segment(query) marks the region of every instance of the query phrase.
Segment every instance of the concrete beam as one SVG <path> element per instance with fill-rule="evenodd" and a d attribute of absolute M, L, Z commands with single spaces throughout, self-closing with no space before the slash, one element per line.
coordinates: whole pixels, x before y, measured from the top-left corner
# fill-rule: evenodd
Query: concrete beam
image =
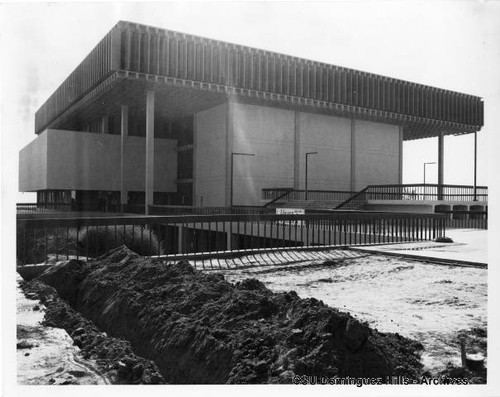
<path fill-rule="evenodd" d="M 146 94 L 146 160 L 145 183 L 145 214 L 149 216 L 149 206 L 153 205 L 154 187 L 154 114 L 155 100 L 154 91 L 150 90 Z"/>

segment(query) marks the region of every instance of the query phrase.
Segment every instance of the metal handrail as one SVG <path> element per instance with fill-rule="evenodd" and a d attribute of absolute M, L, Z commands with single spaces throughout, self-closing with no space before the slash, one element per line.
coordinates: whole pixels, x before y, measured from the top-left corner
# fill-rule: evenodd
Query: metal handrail
<path fill-rule="evenodd" d="M 428 184 L 410 184 L 396 185 L 369 185 L 357 194 L 351 197 L 339 205 L 334 209 L 341 209 L 348 203 L 353 201 L 364 193 L 369 200 L 387 200 L 394 199 L 399 201 L 404 200 L 409 200 L 413 201 L 420 200 L 437 200 L 442 201 L 448 199 L 448 201 L 486 201 L 488 196 L 487 187 L 477 185 L 474 192 L 474 186 L 464 185 L 450 185 Z M 408 190 L 410 189 L 421 189 L 420 191 Z M 449 200 L 452 198 L 456 200 Z"/>
<path fill-rule="evenodd" d="M 438 187 L 443 186 L 441 187 L 458 188 L 468 188 L 472 189 L 475 187 L 472 185 L 468 185 L 446 184 L 442 184 L 444 185 L 425 183 L 427 184 L 419 183 L 416 183 L 412 184 L 384 184 L 372 185 L 368 185 L 368 187 L 386 188 L 401 187 Z M 488 189 L 488 187 L 486 186 L 476 186 L 477 189 Z"/>
<path fill-rule="evenodd" d="M 169 255 L 180 256 L 190 253 L 204 254 L 213 252 L 232 251 L 244 252 L 258 248 L 298 248 L 318 246 L 344 246 L 429 240 L 445 234 L 445 215 L 437 214 L 386 213 L 380 212 L 353 213 L 349 211 L 341 211 L 318 214 L 245 214 L 146 216 L 90 216 L 82 218 L 57 217 L 18 218 L 18 263 L 39 263 L 46 260 L 49 254 L 54 254 L 56 262 L 59 254 L 62 258 L 77 257 L 90 258 L 102 255 L 104 248 L 109 249 L 125 244 L 138 244 L 152 256 Z"/>
<path fill-rule="evenodd" d="M 284 190 L 284 192 L 269 202 L 264 205 L 264 207 L 268 207 L 273 204 L 285 198 L 291 193 L 293 192 L 293 189 L 286 189 L 288 190 Z"/>
<path fill-rule="evenodd" d="M 38 226 L 50 228 L 59 226 L 63 227 L 70 226 L 74 227 L 87 226 L 132 225 L 175 224 L 179 224 L 209 222 L 243 222 L 266 221 L 309 221 L 362 219 L 360 220 L 373 219 L 419 219 L 430 218 L 441 219 L 442 215 L 438 214 L 395 212 L 366 212 L 354 213 L 351 211 L 338 211 L 329 213 L 313 214 L 225 214 L 203 215 L 162 215 L 120 216 L 113 217 L 107 216 L 71 217 L 61 218 L 23 218 L 17 220 L 18 225 L 26 228 Z"/>
<path fill-rule="evenodd" d="M 46 212 L 67 211 L 71 210 L 72 203 L 16 203 L 16 210 L 18 213 L 23 212 L 33 213 Z"/>
<path fill-rule="evenodd" d="M 349 203 L 353 201 L 362 195 L 365 194 L 368 188 L 369 187 L 366 187 L 359 192 L 355 194 L 334 208 L 336 209 L 340 209 Z"/>

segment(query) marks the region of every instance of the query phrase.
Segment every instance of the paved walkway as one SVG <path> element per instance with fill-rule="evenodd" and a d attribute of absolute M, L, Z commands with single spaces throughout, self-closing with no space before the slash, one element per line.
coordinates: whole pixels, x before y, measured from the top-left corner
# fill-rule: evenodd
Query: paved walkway
<path fill-rule="evenodd" d="M 392 254 L 398 254 L 417 257 L 423 257 L 441 260 L 486 265 L 488 260 L 487 245 L 487 230 L 471 229 L 452 229 L 446 231 L 446 236 L 452 239 L 453 243 L 420 242 L 400 244 L 394 244 L 358 247 L 353 247 L 357 250 L 361 250 Z"/>

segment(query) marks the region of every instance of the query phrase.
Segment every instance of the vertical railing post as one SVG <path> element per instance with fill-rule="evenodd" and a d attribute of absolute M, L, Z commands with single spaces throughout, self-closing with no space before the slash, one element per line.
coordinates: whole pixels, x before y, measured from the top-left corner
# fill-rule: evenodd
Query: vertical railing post
<path fill-rule="evenodd" d="M 181 224 L 182 225 L 178 225 L 178 242 L 177 240 L 178 245 L 177 248 L 178 254 L 183 254 L 183 225 Z"/>
<path fill-rule="evenodd" d="M 229 222 L 226 232 L 226 250 L 228 251 L 232 251 L 232 229 L 231 222 Z"/>
<path fill-rule="evenodd" d="M 309 246 L 309 223 L 310 223 L 308 219 L 303 220 L 305 221 L 306 231 L 306 246 Z"/>

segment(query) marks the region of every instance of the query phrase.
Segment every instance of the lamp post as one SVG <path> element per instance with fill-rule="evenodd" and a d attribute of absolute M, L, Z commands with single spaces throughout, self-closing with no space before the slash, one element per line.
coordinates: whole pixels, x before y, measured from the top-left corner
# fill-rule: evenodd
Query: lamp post
<path fill-rule="evenodd" d="M 231 173 L 230 178 L 231 182 L 230 189 L 230 207 L 234 206 L 233 205 L 233 187 L 234 183 L 233 179 L 234 175 L 234 156 L 255 156 L 255 154 L 249 153 L 242 153 L 232 152 L 231 155 Z"/>
<path fill-rule="evenodd" d="M 424 165 L 424 201 L 426 198 L 426 185 L 425 187 L 426 183 L 426 166 L 432 164 L 436 164 L 436 162 L 425 162 Z"/>
<path fill-rule="evenodd" d="M 424 165 L 424 186 L 426 183 L 426 166 L 432 164 L 436 164 L 436 162 L 425 162 Z"/>
<path fill-rule="evenodd" d="M 317 153 L 319 152 L 308 152 L 306 153 L 305 154 L 305 200 L 308 200 L 308 159 L 309 155 L 319 154 Z"/>

